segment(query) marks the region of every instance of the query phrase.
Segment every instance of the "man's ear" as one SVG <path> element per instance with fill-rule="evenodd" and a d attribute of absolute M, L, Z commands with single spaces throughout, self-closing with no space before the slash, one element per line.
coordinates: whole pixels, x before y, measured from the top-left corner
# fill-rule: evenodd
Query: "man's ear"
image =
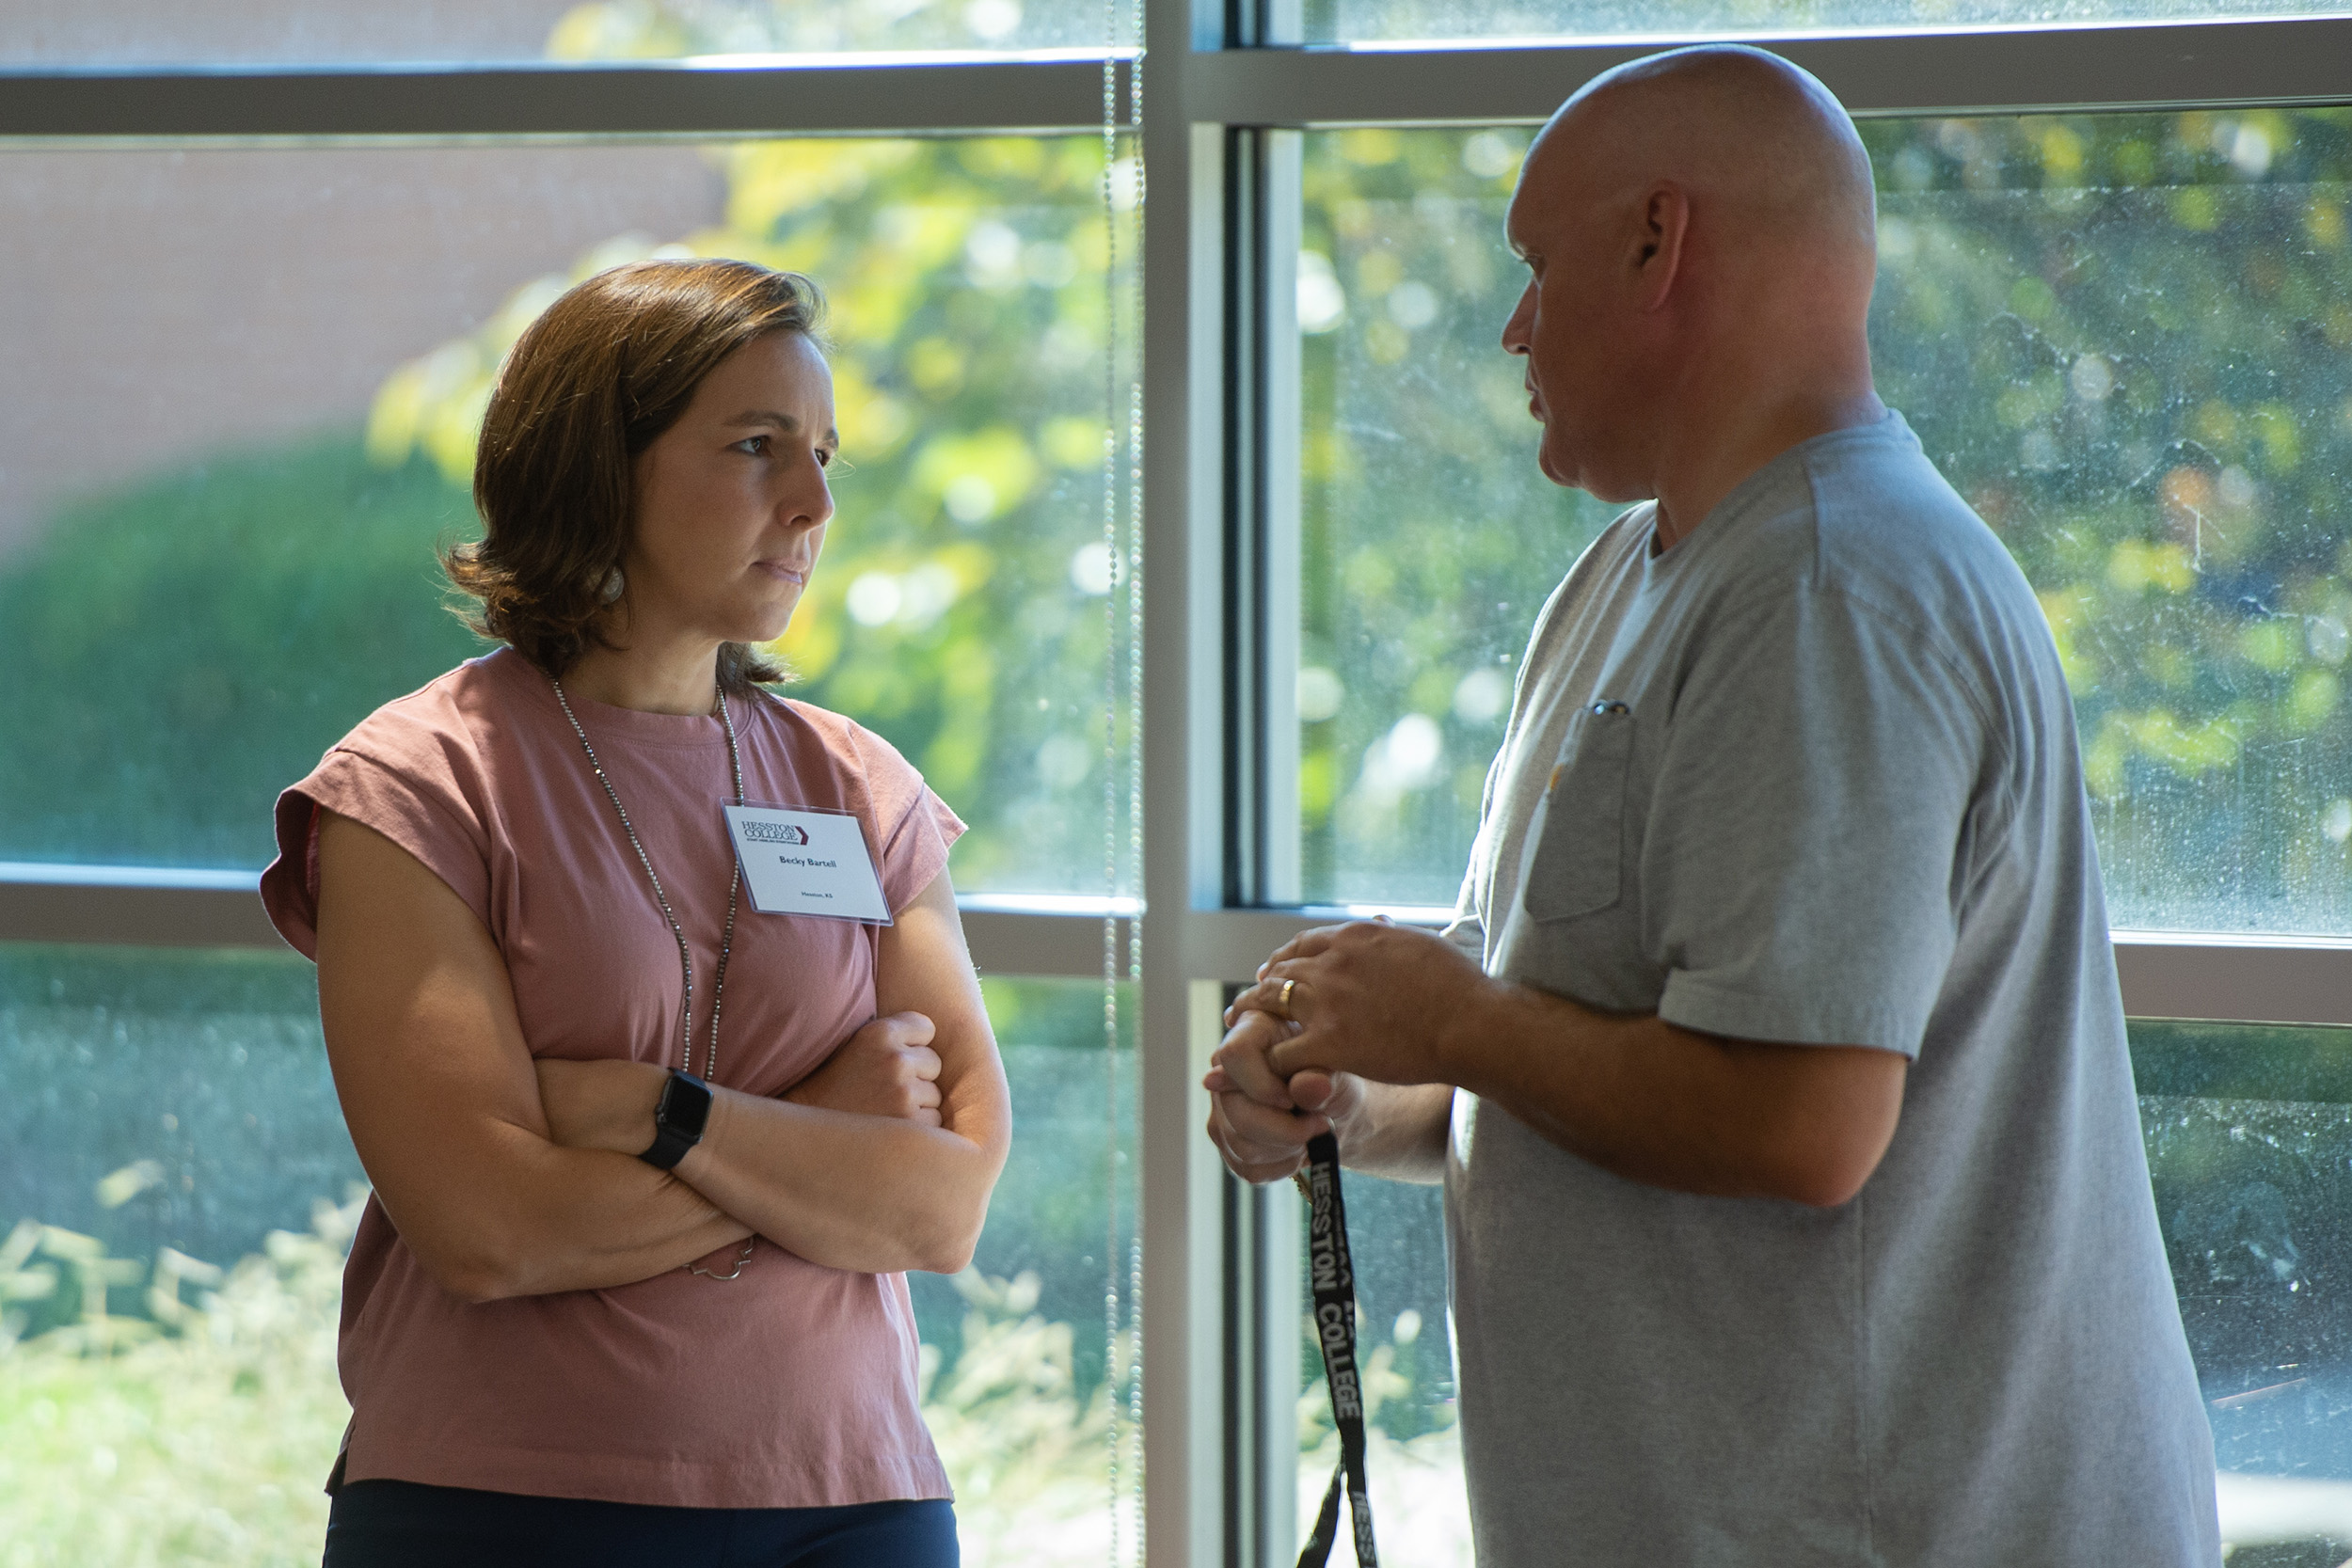
<path fill-rule="evenodd" d="M 1674 182 L 1660 182 L 1644 196 L 1637 216 L 1633 275 L 1637 308 L 1645 312 L 1655 311 L 1668 301 L 1677 279 L 1692 212 L 1688 193 Z"/>

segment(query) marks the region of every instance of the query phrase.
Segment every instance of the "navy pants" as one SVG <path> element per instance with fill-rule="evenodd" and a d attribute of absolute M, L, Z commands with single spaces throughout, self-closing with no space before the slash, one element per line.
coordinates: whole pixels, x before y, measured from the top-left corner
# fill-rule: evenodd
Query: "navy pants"
<path fill-rule="evenodd" d="M 944 1499 L 904 1500 L 830 1508 L 705 1509 L 553 1498 L 388 1481 L 347 1482 L 333 1498 L 325 1551 L 325 1568 L 955 1568 L 960 1558 L 952 1505 Z"/>

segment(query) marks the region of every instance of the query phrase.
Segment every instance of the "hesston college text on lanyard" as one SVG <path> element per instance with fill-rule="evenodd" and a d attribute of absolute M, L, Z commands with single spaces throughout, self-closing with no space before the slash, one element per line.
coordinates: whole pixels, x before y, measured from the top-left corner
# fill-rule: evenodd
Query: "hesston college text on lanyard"
<path fill-rule="evenodd" d="M 1327 1131 L 1309 1141 L 1305 1185 L 1310 1203 L 1309 1257 L 1316 1328 L 1341 1447 L 1341 1459 L 1327 1492 L 1313 1530 L 1298 1558 L 1298 1568 L 1324 1568 L 1336 1537 L 1340 1501 L 1344 1481 L 1353 1527 L 1356 1556 L 1360 1568 L 1378 1568 L 1366 1476 L 1366 1437 L 1358 1353 L 1353 1274 L 1341 1185 L 1339 1153 L 1335 1134 Z"/>

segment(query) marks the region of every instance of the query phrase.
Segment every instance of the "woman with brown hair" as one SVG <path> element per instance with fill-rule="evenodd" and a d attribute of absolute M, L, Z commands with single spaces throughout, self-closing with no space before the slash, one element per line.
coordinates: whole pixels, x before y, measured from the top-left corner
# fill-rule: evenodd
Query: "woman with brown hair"
<path fill-rule="evenodd" d="M 484 420 L 474 487 L 485 536 L 445 562 L 499 649 L 377 710 L 280 799 L 264 898 L 281 932 L 317 963 L 326 1045 L 348 1125 L 374 1189 L 347 1266 L 339 1362 L 355 1413 L 330 1480 L 329 1568 L 401 1563 L 949 1565 L 957 1559 L 948 1484 L 917 1412 L 917 1340 L 903 1270 L 957 1271 L 969 1260 L 1009 1138 L 1009 1099 L 945 866 L 961 824 L 891 746 L 846 719 L 761 689 L 781 673 L 754 650 L 783 633 L 817 563 L 832 509 L 825 473 L 838 444 L 812 284 L 739 261 L 651 261 L 599 274 L 553 303 L 509 354 Z"/>

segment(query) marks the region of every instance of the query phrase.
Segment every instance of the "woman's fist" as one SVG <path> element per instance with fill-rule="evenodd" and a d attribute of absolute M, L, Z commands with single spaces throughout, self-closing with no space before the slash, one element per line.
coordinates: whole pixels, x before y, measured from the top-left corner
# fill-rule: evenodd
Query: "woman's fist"
<path fill-rule="evenodd" d="M 930 1127 L 941 1127 L 940 1058 L 929 1044 L 935 1033 L 931 1020 L 911 1010 L 872 1021 L 850 1037 L 821 1066 L 785 1093 L 782 1098 L 796 1104 L 852 1114 L 912 1120 Z"/>

